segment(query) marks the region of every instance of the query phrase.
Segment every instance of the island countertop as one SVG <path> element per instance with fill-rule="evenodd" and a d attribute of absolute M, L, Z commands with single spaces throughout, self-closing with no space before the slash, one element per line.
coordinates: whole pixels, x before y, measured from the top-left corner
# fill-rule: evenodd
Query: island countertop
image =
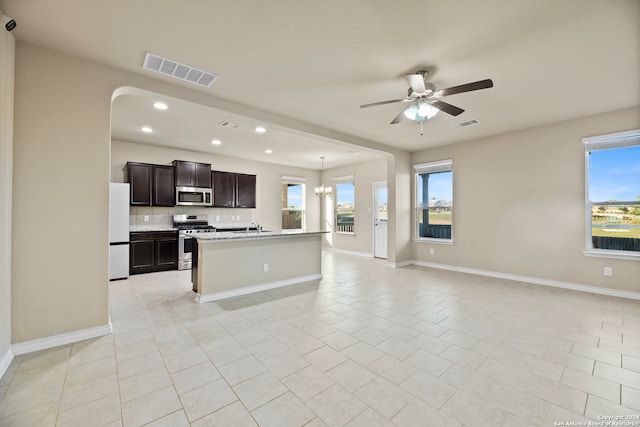
<path fill-rule="evenodd" d="M 243 231 L 223 232 L 203 233 L 196 236 L 199 243 L 208 243 L 217 242 L 225 240 L 240 240 L 257 239 L 280 238 L 319 235 L 329 233 L 328 231 L 288 231 L 286 230 L 277 232 L 275 231 L 257 231 Z"/>

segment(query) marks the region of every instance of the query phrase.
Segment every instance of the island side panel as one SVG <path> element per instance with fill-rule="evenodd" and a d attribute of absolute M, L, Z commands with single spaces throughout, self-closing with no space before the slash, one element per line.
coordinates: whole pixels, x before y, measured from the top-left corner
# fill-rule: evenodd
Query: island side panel
<path fill-rule="evenodd" d="M 296 235 L 288 237 L 212 241 L 198 243 L 198 293 L 203 296 L 221 292 L 283 281 L 292 279 L 321 274 L 321 235 Z M 269 271 L 264 271 L 266 263 Z"/>

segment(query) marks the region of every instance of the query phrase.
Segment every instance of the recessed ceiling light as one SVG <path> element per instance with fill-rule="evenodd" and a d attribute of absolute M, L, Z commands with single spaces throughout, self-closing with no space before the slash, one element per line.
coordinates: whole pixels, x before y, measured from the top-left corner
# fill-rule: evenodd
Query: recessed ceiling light
<path fill-rule="evenodd" d="M 271 154 L 273 151 L 270 149 L 266 149 L 265 152 L 267 154 Z"/>
<path fill-rule="evenodd" d="M 152 105 L 157 109 L 160 110 L 167 110 L 168 108 L 167 104 L 166 104 L 162 102 L 156 102 Z"/>
<path fill-rule="evenodd" d="M 153 129 L 152 128 L 147 126 L 143 126 L 141 129 L 141 131 L 145 133 L 149 133 L 153 132 Z"/>
<path fill-rule="evenodd" d="M 262 126 L 257 126 L 255 129 L 256 132 L 259 133 L 264 133 L 266 132 L 266 128 Z"/>
<path fill-rule="evenodd" d="M 221 141 L 217 139 L 214 139 L 210 142 L 214 145 L 220 145 L 221 143 Z"/>

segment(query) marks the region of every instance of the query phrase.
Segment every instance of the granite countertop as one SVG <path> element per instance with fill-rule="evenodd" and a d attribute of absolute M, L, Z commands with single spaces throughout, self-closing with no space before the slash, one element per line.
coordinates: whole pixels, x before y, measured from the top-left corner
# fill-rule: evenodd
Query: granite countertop
<path fill-rule="evenodd" d="M 197 236 L 198 242 L 205 242 L 227 240 L 238 240 L 242 239 L 247 240 L 265 238 L 281 238 L 301 236 L 318 235 L 328 233 L 328 231 L 282 231 L 278 232 L 272 231 L 264 231 L 250 231 L 222 232 L 206 233 Z"/>
<path fill-rule="evenodd" d="M 142 225 L 144 226 L 130 226 L 129 231 L 132 232 L 138 232 L 159 231 L 177 231 L 177 228 L 166 226 Z"/>

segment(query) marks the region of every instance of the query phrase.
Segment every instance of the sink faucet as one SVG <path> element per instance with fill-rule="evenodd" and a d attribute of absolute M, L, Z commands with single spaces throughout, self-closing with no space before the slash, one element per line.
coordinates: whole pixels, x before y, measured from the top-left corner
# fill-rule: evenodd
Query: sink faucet
<path fill-rule="evenodd" d="M 251 226 L 255 226 L 255 227 L 257 231 L 259 235 L 261 231 L 261 228 L 258 222 L 254 223 L 252 221 Z"/>

